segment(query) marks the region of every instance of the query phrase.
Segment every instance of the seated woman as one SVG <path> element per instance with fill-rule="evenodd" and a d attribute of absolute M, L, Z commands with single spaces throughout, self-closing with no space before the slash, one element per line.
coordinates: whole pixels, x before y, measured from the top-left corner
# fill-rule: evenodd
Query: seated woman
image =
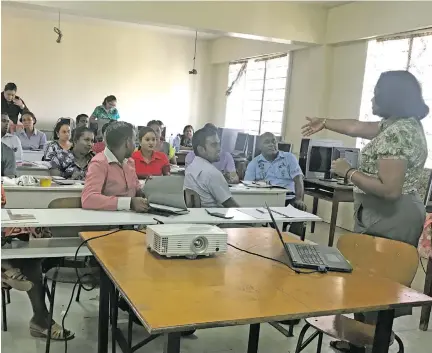
<path fill-rule="evenodd" d="M 144 127 L 139 132 L 140 149 L 132 154 L 135 164 L 136 173 L 139 179 L 144 179 L 150 176 L 170 175 L 170 165 L 167 156 L 162 152 L 155 150 L 157 143 L 155 131 L 148 127 Z"/>
<path fill-rule="evenodd" d="M 191 150 L 192 148 L 192 139 L 194 132 L 192 125 L 186 125 L 183 130 L 183 135 L 181 136 L 180 145 L 180 149 L 184 149 Z"/>
<path fill-rule="evenodd" d="M 118 120 L 120 119 L 118 111 L 116 107 L 117 101 L 116 97 L 113 95 L 111 95 L 104 98 L 102 105 L 99 106 L 95 108 L 91 116 L 91 119 L 101 119 Z"/>
<path fill-rule="evenodd" d="M 43 150 L 47 142 L 46 134 L 35 128 L 37 120 L 34 114 L 30 112 L 26 112 L 21 116 L 20 121 L 23 125 L 23 129 L 15 133 L 21 141 L 22 149 L 25 150 Z"/>
<path fill-rule="evenodd" d="M 171 145 L 169 142 L 163 141 L 161 140 L 162 134 L 162 122 L 157 120 L 153 120 L 149 122 L 148 121 L 147 127 L 149 127 L 154 130 L 157 139 L 156 150 L 162 152 L 168 157 L 170 164 L 176 165 L 177 163 L 176 161 L 175 150 Z"/>
<path fill-rule="evenodd" d="M 70 141 L 71 135 L 71 129 L 69 124 L 64 121 L 60 120 L 56 125 L 54 129 L 54 138 L 53 136 L 54 141 L 48 144 L 45 150 L 43 161 L 50 161 L 53 155 L 57 154 L 61 150 L 69 151 L 72 147 L 72 142 Z"/>
<path fill-rule="evenodd" d="M 95 155 L 92 150 L 94 137 L 94 133 L 87 127 L 80 127 L 75 130 L 72 149 L 67 150 L 61 149 L 51 156 L 50 174 L 53 176 L 60 176 L 66 179 L 84 180 L 87 172 L 89 162 Z"/>

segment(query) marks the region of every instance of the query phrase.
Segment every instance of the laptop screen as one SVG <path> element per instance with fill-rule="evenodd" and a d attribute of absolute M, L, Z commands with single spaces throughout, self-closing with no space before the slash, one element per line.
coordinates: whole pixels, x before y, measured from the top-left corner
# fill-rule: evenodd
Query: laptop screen
<path fill-rule="evenodd" d="M 275 220 L 272 212 L 270 208 L 266 202 L 266 208 L 269 213 L 270 217 L 275 228 L 277 232 L 279 238 L 282 243 L 284 249 L 289 258 L 291 258 L 289 252 L 288 248 L 286 244 L 283 239 L 281 232 Z"/>

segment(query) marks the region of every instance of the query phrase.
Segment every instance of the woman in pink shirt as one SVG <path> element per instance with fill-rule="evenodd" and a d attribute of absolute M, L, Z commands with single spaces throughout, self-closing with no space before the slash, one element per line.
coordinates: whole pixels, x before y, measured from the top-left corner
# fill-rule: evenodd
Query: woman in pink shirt
<path fill-rule="evenodd" d="M 82 194 L 82 206 L 84 209 L 101 210 L 133 210 L 137 212 L 148 212 L 148 203 L 142 192 L 140 184 L 136 174 L 134 161 L 130 158 L 134 152 L 136 135 L 134 128 L 131 124 L 121 121 L 117 121 L 109 124 L 105 132 L 105 140 L 107 146 L 103 152 L 97 154 L 91 161 L 89 165 Z"/>

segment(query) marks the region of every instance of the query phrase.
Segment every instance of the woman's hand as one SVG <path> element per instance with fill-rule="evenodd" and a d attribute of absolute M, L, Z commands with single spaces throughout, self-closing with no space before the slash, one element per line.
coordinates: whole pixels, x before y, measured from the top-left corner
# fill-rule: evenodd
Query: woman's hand
<path fill-rule="evenodd" d="M 315 118 L 305 117 L 308 122 L 308 123 L 302 126 L 301 129 L 303 136 L 307 137 L 312 135 L 324 129 L 325 125 L 325 119 L 319 118 Z"/>
<path fill-rule="evenodd" d="M 336 160 L 332 162 L 331 170 L 336 174 L 341 177 L 345 177 L 348 171 L 352 168 L 350 164 L 344 159 L 339 158 L 339 159 Z"/>

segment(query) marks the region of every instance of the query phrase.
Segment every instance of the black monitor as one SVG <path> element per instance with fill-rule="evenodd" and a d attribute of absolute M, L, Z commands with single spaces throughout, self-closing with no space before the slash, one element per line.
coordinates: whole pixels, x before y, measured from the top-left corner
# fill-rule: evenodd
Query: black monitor
<path fill-rule="evenodd" d="M 315 172 L 324 173 L 324 179 L 331 179 L 331 171 L 332 155 L 333 149 L 332 147 L 316 146 L 312 146 L 310 150 L 309 161 L 309 172 Z"/>
<path fill-rule="evenodd" d="M 292 146 L 292 144 L 283 142 L 279 142 L 278 145 L 278 150 L 285 152 L 291 152 Z"/>
<path fill-rule="evenodd" d="M 236 141 L 235 143 L 234 152 L 240 153 L 244 153 L 247 145 L 248 139 L 248 134 L 240 132 L 237 135 Z"/>

